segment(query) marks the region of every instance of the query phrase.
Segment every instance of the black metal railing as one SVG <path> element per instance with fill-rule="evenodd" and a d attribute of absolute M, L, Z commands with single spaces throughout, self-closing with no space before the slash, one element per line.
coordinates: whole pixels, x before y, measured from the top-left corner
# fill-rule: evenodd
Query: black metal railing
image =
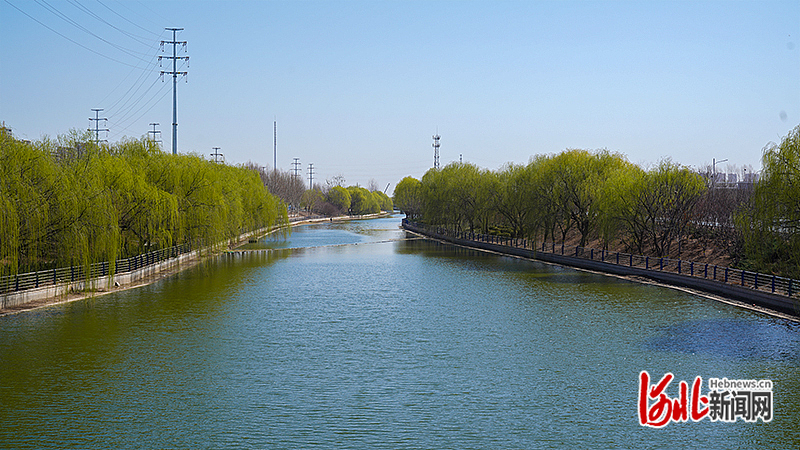
<path fill-rule="evenodd" d="M 419 229 L 445 236 L 468 241 L 480 242 L 565 256 L 654 271 L 675 273 L 680 275 L 711 280 L 722 283 L 734 285 L 792 298 L 800 298 L 800 280 L 773 275 L 754 272 L 711 264 L 664 257 L 655 257 L 576 246 L 567 246 L 553 242 L 543 242 L 539 244 L 526 239 L 458 231 L 411 222 L 404 219 L 403 224 L 407 223 Z"/>
<path fill-rule="evenodd" d="M 111 274 L 111 266 L 108 261 L 90 264 L 89 266 L 76 266 L 57 268 L 0 277 L 0 294 L 21 291 L 63 283 L 96 279 Z M 115 261 L 113 274 L 123 274 L 170 259 L 191 251 L 191 246 L 187 243 Z"/>

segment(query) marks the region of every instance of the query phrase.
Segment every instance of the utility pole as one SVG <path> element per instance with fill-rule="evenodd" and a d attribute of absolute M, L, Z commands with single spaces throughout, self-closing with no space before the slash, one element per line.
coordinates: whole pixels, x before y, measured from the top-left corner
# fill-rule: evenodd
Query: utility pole
<path fill-rule="evenodd" d="M 224 162 L 224 157 L 222 153 L 219 153 L 220 147 L 213 147 L 214 153 L 210 153 L 212 154 L 210 155 L 214 157 L 214 162 L 216 163 L 220 163 L 219 158 L 222 157 L 222 162 Z"/>
<path fill-rule="evenodd" d="M 275 118 L 274 123 L 274 166 L 273 164 L 274 171 L 277 171 L 277 123 Z"/>
<path fill-rule="evenodd" d="M 432 136 L 434 141 L 433 145 L 434 151 L 434 164 L 433 168 L 435 169 L 439 169 L 439 157 L 440 137 L 438 134 L 438 129 L 436 134 Z"/>
<path fill-rule="evenodd" d="M 299 176 L 300 165 L 299 158 L 293 158 L 293 164 L 292 162 L 293 170 L 293 178 L 297 179 Z"/>
<path fill-rule="evenodd" d="M 99 118 L 99 112 L 103 111 L 103 109 L 92 109 L 95 113 L 95 117 L 93 118 L 90 117 L 89 120 L 94 122 L 95 126 L 94 130 L 89 127 L 88 131 L 94 131 L 95 133 L 95 139 L 94 141 L 97 146 L 101 141 L 99 138 L 99 132 L 102 131 L 108 132 L 110 130 L 107 128 L 99 128 L 99 123 L 102 119 L 107 125 L 107 118 Z M 105 140 L 102 142 L 106 142 Z"/>
<path fill-rule="evenodd" d="M 183 30 L 183 28 L 165 28 L 166 30 L 174 32 L 172 41 L 161 41 L 162 51 L 165 44 L 171 44 L 173 47 L 173 56 L 165 56 L 162 58 L 171 59 L 173 63 L 172 71 L 161 71 L 162 80 L 165 73 L 173 76 L 173 108 L 172 153 L 177 155 L 177 79 L 178 75 L 186 76 L 189 72 L 185 71 L 177 71 L 177 60 L 183 60 L 188 62 L 189 56 L 177 57 L 177 47 L 179 44 L 183 46 L 184 50 L 186 49 L 187 41 L 176 41 L 177 32 Z M 163 56 L 159 56 L 159 63 Z"/>
<path fill-rule="evenodd" d="M 158 127 L 159 123 L 149 123 L 151 124 L 149 125 L 153 127 L 153 131 L 148 131 L 148 135 L 152 135 L 151 140 L 155 143 L 160 144 L 162 141 L 160 139 L 156 139 L 157 135 L 161 135 L 161 131 L 155 129 L 157 125 Z"/>
<path fill-rule="evenodd" d="M 308 168 L 309 182 L 309 189 L 313 189 L 313 163 L 310 163 Z"/>

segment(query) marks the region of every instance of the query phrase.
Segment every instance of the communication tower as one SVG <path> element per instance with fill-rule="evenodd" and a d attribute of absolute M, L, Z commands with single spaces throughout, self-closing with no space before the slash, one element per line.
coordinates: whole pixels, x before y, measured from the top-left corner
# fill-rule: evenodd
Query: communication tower
<path fill-rule="evenodd" d="M 434 142 L 432 145 L 434 149 L 434 164 L 433 168 L 435 169 L 439 169 L 439 156 L 440 140 L 440 136 L 438 133 L 438 129 L 436 134 L 432 136 Z"/>

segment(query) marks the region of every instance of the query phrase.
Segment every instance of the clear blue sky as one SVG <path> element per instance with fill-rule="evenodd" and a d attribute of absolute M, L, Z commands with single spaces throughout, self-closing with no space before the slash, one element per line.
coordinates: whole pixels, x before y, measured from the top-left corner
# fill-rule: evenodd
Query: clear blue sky
<path fill-rule="evenodd" d="M 719 158 L 759 169 L 762 148 L 800 124 L 800 3 L 796 1 L 637 2 L 565 1 L 523 2 L 187 1 L 161 2 L 102 0 L 0 0 L 0 118 L 20 138 L 35 139 L 90 127 L 91 108 L 105 108 L 110 141 L 145 135 L 151 122 L 159 122 L 165 150 L 170 151 L 172 112 L 171 80 L 159 81 L 159 41 L 171 39 L 164 27 L 184 27 L 177 39 L 188 41 L 188 82 L 178 80 L 178 151 L 208 154 L 217 146 L 231 164 L 251 161 L 273 166 L 273 120 L 278 119 L 278 168 L 288 170 L 297 156 L 306 182 L 309 162 L 314 164 L 315 182 L 342 174 L 348 183 L 365 185 L 373 178 L 382 188 L 408 175 L 420 178 L 433 163 L 432 134 L 441 134 L 441 165 L 460 159 L 493 170 L 508 162 L 526 163 L 532 154 L 555 153 L 568 148 L 606 149 L 624 154 L 633 162 L 647 167 L 665 157 L 696 168 Z"/>

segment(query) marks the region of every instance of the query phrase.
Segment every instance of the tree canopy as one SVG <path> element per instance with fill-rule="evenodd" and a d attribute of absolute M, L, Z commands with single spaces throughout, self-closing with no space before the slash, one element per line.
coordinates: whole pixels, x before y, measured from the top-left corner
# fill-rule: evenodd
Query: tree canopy
<path fill-rule="evenodd" d="M 612 238 L 619 238 L 631 248 L 659 255 L 668 254 L 674 242 L 684 233 L 692 217 L 692 209 L 706 188 L 699 174 L 667 161 L 648 171 L 629 163 L 623 156 L 603 150 L 594 152 L 572 148 L 558 154 L 533 157 L 527 165 L 509 164 L 497 171 L 484 170 L 468 163 L 451 163 L 441 169 L 429 169 L 419 181 L 406 176 L 397 186 L 394 196 L 399 206 L 409 217 L 430 224 L 465 231 L 493 232 L 516 237 L 561 239 L 562 243 L 572 231 L 577 233 L 582 247 L 593 237 L 599 238 L 607 244 Z"/>
<path fill-rule="evenodd" d="M 763 150 L 761 178 L 757 185 L 749 208 L 739 213 L 736 218 L 737 229 L 741 232 L 741 244 L 750 269 L 788 274 L 795 277 L 800 277 L 800 125 L 785 137 L 780 144 L 770 144 Z"/>
<path fill-rule="evenodd" d="M 382 192 L 377 190 L 371 192 L 363 187 L 355 186 L 344 187 L 329 180 L 326 192 L 318 188 L 306 190 L 302 197 L 301 207 L 313 213 L 329 216 L 374 214 L 383 211 L 393 211 L 393 200 Z M 337 177 L 337 182 L 344 181 L 342 177 Z"/>
<path fill-rule="evenodd" d="M 408 217 L 415 220 L 421 216 L 422 208 L 422 200 L 420 188 L 420 181 L 412 177 L 408 176 L 400 181 L 395 188 L 394 195 L 394 203 L 400 211 L 404 213 Z"/>
<path fill-rule="evenodd" d="M 198 156 L 164 154 L 150 139 L 127 140 L 111 145 L 98 146 L 90 141 L 90 136 L 73 132 L 56 140 L 44 139 L 30 143 L 15 139 L 4 129 L 0 135 L 0 198 L 1 266 L 3 274 L 114 259 L 183 243 L 199 247 L 214 245 L 249 231 L 277 224 L 286 220 L 286 206 L 269 192 L 255 171 L 245 168 L 212 163 Z"/>

